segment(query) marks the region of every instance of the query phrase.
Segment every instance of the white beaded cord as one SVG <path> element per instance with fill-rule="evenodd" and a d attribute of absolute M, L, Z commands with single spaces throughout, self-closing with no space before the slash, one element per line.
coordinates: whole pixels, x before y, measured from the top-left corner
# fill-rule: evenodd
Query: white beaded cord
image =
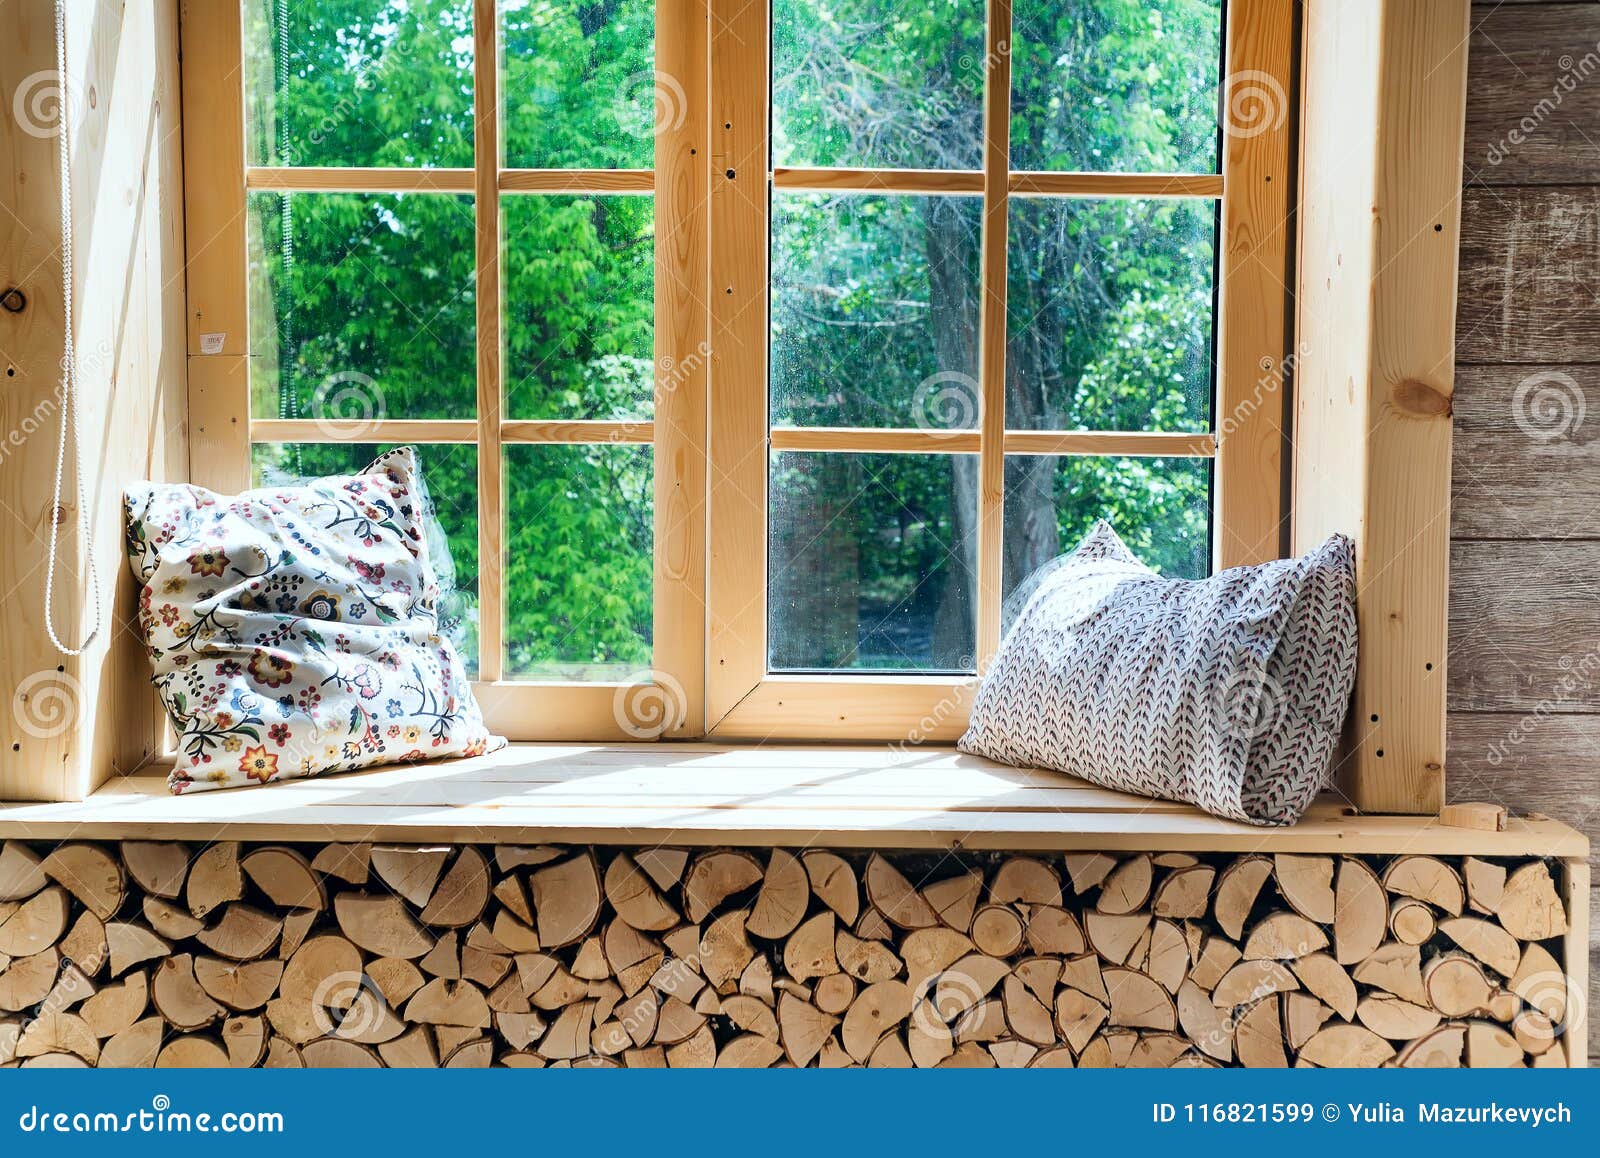
<path fill-rule="evenodd" d="M 74 259 L 71 190 L 67 60 L 66 55 L 66 0 L 55 0 L 55 21 L 59 127 L 58 140 L 61 198 L 61 251 L 64 315 L 64 345 L 62 363 L 61 402 L 62 420 L 59 433 L 52 503 L 49 514 L 49 546 L 44 595 L 44 619 L 50 642 L 65 656 L 79 656 L 96 640 L 102 625 L 98 578 L 89 529 L 85 479 L 81 450 L 82 437 L 77 376 L 73 292 Z M 56 630 L 53 615 L 53 598 L 61 516 L 61 497 L 66 466 L 69 424 L 75 433 L 74 456 L 78 531 L 87 563 L 89 600 L 93 613 L 93 626 L 78 647 L 64 645 Z"/>

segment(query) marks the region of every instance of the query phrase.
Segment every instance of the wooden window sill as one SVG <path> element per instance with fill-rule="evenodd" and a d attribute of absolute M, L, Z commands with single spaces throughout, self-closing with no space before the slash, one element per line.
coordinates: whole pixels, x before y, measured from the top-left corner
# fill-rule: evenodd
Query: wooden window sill
<path fill-rule="evenodd" d="M 1513 818 L 1502 832 L 1486 832 L 1443 825 L 1435 818 L 1355 815 L 1339 801 L 1325 797 L 1292 829 L 1262 829 L 1213 818 L 1192 807 L 1115 793 L 1057 773 L 1007 767 L 942 748 L 895 749 L 884 746 L 742 746 L 660 743 L 592 746 L 517 744 L 491 756 L 175 797 L 166 791 L 164 769 L 155 768 L 108 783 L 81 803 L 0 805 L 0 839 L 347 840 L 422 842 L 783 845 L 915 849 L 1285 851 L 1586 856 L 1586 837 L 1548 819 Z"/>

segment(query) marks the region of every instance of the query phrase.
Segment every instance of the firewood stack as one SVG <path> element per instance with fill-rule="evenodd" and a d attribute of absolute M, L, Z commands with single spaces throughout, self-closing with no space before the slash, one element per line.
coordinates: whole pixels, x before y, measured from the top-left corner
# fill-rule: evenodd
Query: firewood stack
<path fill-rule="evenodd" d="M 566 847 L 75 843 L 46 848 L 13 841 L 0 848 L 0 1064 L 7 1066 L 1030 1066 L 1565 1066 L 1569 991 L 1560 963 L 1567 916 L 1546 862 L 1401 857 L 1125 855 L 1007 856 Z"/>

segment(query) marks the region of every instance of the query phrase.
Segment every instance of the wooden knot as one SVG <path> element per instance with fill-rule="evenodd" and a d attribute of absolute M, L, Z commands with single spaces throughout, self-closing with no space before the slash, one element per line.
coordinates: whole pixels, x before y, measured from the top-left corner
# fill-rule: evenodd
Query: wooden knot
<path fill-rule="evenodd" d="M 1393 392 L 1394 405 L 1403 413 L 1419 417 L 1449 417 L 1452 413 L 1452 399 L 1449 395 L 1428 383 L 1414 379 L 1408 379 L 1398 383 Z"/>

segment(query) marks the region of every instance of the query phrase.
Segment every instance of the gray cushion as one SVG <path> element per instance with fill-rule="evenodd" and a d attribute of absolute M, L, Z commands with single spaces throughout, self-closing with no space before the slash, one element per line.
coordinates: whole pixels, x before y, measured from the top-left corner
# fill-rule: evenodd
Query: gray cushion
<path fill-rule="evenodd" d="M 1324 784 L 1350 698 L 1357 659 L 1353 548 L 1349 539 L 1336 535 L 1301 558 L 1239 568 L 1199 581 L 1164 578 L 1141 563 L 1103 520 L 1074 551 L 1057 561 L 1020 611 L 980 686 L 960 750 L 1005 762 L 1060 770 L 1108 788 L 1191 803 L 1219 816 L 1266 826 L 1294 823 Z"/>

